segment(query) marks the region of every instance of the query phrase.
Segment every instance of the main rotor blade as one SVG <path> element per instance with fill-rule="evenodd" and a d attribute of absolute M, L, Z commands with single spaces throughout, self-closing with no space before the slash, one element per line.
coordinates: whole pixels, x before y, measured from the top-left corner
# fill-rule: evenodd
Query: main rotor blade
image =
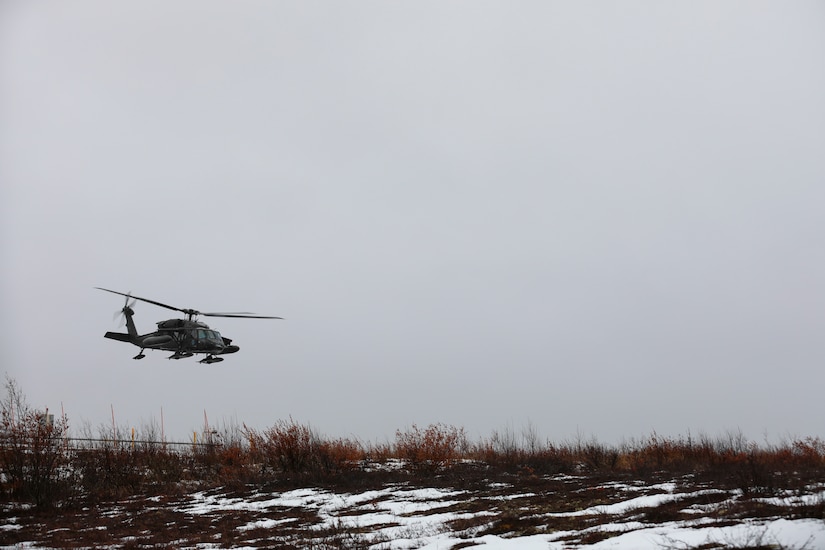
<path fill-rule="evenodd" d="M 250 313 L 245 312 L 241 313 L 200 313 L 200 315 L 212 317 L 244 318 L 263 319 L 283 319 L 282 317 L 270 316 L 265 316 L 257 315 Z"/>
<path fill-rule="evenodd" d="M 189 311 L 172 306 L 163 303 L 148 299 L 139 297 L 129 294 L 119 292 L 99 287 L 94 287 L 94 288 L 116 294 L 124 296 L 131 298 L 135 300 L 139 300 L 159 306 L 168 309 L 185 313 Z"/>
<path fill-rule="evenodd" d="M 131 297 L 134 305 L 134 300 L 139 300 L 165 308 L 183 313 L 191 317 L 199 316 L 200 315 L 214 317 L 246 318 L 267 319 L 284 319 L 280 317 L 266 316 L 261 316 L 248 312 L 216 313 L 203 313 L 196 310 L 190 309 L 179 308 L 153 300 L 135 296 L 130 293 L 124 293 L 107 289 L 100 287 L 93 287 L 97 289 L 127 297 L 127 303 Z"/>

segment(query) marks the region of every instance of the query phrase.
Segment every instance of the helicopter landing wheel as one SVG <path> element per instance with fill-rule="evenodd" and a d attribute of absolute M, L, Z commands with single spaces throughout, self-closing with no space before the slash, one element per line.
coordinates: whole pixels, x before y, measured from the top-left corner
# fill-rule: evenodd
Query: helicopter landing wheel
<path fill-rule="evenodd" d="M 144 358 L 145 357 L 145 353 L 144 355 L 142 352 L 140 353 L 134 357 L 132 358 L 135 360 L 139 360 Z"/>

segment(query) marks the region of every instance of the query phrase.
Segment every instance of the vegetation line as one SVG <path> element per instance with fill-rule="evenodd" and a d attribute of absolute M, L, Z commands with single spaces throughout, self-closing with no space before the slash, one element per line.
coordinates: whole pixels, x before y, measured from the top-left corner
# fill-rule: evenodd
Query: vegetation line
<path fill-rule="evenodd" d="M 83 505 L 138 495 L 177 494 L 181 491 L 222 487 L 336 485 L 377 485 L 426 479 L 428 483 L 465 484 L 471 480 L 507 476 L 523 479 L 564 474 L 647 480 L 652 478 L 690 476 L 696 484 L 740 491 L 742 495 L 781 495 L 821 483 L 825 469 L 825 441 L 818 438 L 797 439 L 777 445 L 757 444 L 736 433 L 721 437 L 662 437 L 654 433 L 644 439 L 613 445 L 579 439 L 559 444 L 539 441 L 534 430 L 494 432 L 490 437 L 470 442 L 463 428 L 440 424 L 397 430 L 394 442 L 372 444 L 346 438 L 325 438 L 309 426 L 290 419 L 277 421 L 272 427 L 262 430 L 236 426 L 222 431 L 210 430 L 200 443 L 163 442 L 152 429 L 134 433 L 134 438 L 68 437 L 68 419 L 44 421 L 44 415 L 28 406 L 17 384 L 7 377 L 5 398 L 0 403 L 0 501 L 30 502 L 39 507 Z"/>

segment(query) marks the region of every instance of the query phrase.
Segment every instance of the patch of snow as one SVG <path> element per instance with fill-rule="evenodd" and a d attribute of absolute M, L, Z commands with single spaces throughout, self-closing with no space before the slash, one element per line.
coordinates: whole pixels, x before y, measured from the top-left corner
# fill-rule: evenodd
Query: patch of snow
<path fill-rule="evenodd" d="M 614 549 L 657 550 L 664 548 L 689 548 L 712 544 L 722 545 L 726 547 L 747 547 L 765 545 L 774 545 L 791 548 L 825 548 L 825 523 L 814 520 L 787 520 L 782 519 L 764 523 L 753 521 L 746 521 L 737 525 L 718 527 L 702 527 L 698 528 L 673 526 L 639 529 L 600 541 L 594 544 L 579 547 L 594 550 Z"/>
<path fill-rule="evenodd" d="M 297 522 L 297 518 L 286 518 L 288 519 L 276 520 L 272 519 L 258 520 L 236 528 L 240 531 L 246 531 L 256 529 L 271 529 L 281 525 Z"/>
<path fill-rule="evenodd" d="M 621 515 L 637 509 L 658 507 L 666 503 L 681 500 L 695 496 L 718 493 L 723 491 L 709 489 L 700 491 L 685 493 L 662 493 L 637 497 L 631 499 L 608 505 L 602 505 L 590 507 L 585 509 L 571 512 L 560 512 L 548 514 L 549 517 L 572 517 L 594 515 Z"/>

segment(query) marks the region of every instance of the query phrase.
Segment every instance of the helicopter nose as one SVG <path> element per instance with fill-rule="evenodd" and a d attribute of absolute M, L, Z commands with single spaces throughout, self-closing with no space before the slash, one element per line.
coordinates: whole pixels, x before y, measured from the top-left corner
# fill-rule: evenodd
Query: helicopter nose
<path fill-rule="evenodd" d="M 226 345 L 221 353 L 224 354 L 235 353 L 239 351 L 239 346 L 235 345 Z"/>

